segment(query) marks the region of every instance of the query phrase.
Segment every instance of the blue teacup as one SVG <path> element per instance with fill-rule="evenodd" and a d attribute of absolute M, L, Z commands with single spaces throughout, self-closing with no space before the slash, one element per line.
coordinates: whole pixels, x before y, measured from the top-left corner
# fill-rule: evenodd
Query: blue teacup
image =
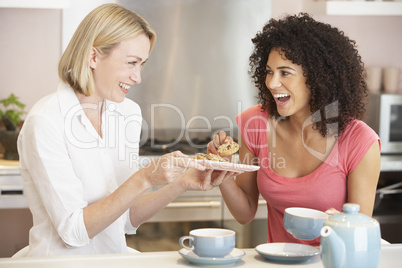
<path fill-rule="evenodd" d="M 213 228 L 204 228 L 200 229 L 197 229 L 190 231 L 189 236 L 184 236 L 180 238 L 179 243 L 183 248 L 194 251 L 194 253 L 201 257 L 223 257 L 227 255 L 234 249 L 235 245 L 235 231 L 227 229 Z M 189 246 L 185 245 L 184 242 L 185 240 L 189 240 Z"/>
<path fill-rule="evenodd" d="M 284 225 L 286 230 L 296 238 L 303 240 L 312 240 L 320 236 L 320 232 L 325 220 L 330 216 L 327 213 L 320 211 L 312 209 L 295 207 L 285 209 L 284 220 Z"/>

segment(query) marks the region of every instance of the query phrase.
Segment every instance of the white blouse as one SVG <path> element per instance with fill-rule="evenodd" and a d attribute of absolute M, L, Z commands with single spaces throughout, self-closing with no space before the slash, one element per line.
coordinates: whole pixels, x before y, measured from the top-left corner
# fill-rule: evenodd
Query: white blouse
<path fill-rule="evenodd" d="M 82 254 L 120 253 L 127 252 L 125 233 L 135 233 L 136 229 L 131 225 L 127 211 L 113 223 L 92 239 L 88 237 L 83 218 L 83 208 L 109 195 L 138 169 L 137 165 L 142 118 L 139 106 L 127 98 L 121 103 L 105 101 L 102 122 L 102 139 L 98 134 L 84 113 L 83 109 L 94 109 L 93 104 L 81 105 L 72 88 L 60 82 L 57 92 L 42 99 L 32 108 L 25 121 L 18 140 L 18 148 L 20 156 L 20 169 L 24 183 L 24 191 L 27 197 L 34 223 L 29 235 L 29 256 L 73 255 Z"/>

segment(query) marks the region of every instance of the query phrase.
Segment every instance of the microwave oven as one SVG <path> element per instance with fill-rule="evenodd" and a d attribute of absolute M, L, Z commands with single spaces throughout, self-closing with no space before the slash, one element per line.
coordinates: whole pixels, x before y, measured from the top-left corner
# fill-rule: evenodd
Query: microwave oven
<path fill-rule="evenodd" d="M 377 132 L 381 140 L 381 154 L 402 154 L 402 95 L 392 94 L 369 94 L 369 102 L 367 106 L 365 122 Z"/>

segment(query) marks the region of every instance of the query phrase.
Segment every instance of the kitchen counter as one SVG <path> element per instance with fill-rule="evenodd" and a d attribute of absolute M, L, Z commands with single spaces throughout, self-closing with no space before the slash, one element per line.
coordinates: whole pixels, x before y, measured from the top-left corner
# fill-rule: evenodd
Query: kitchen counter
<path fill-rule="evenodd" d="M 191 264 L 185 260 L 175 251 L 160 252 L 133 254 L 101 255 L 60 257 L 34 258 L 0 258 L 0 268 L 23 268 L 27 267 L 32 268 L 47 268 L 51 267 L 64 268 L 82 268 L 93 267 L 102 268 L 117 267 L 121 268 L 128 267 L 162 267 L 166 268 L 175 267 L 197 267 L 197 265 Z M 221 267 L 261 267 L 265 265 L 268 267 L 304 267 L 311 268 L 318 267 L 322 268 L 323 266 L 319 256 L 317 256 L 304 263 L 294 264 L 286 264 L 270 262 L 261 257 L 254 249 L 245 249 L 246 255 L 239 261 L 231 265 L 225 265 Z M 380 261 L 378 268 L 400 268 L 402 261 L 402 244 L 382 245 Z M 198 266 L 202 268 L 207 266 Z"/>
<path fill-rule="evenodd" d="M 16 208 L 19 209 L 24 208 L 28 208 L 28 204 L 26 198 L 23 194 L 23 182 L 22 177 L 19 170 L 19 161 L 8 160 L 0 159 L 0 209 L 12 209 Z"/>
<path fill-rule="evenodd" d="M 0 175 L 18 175 L 20 174 L 19 169 L 19 161 L 9 160 L 5 160 L 0 158 Z"/>

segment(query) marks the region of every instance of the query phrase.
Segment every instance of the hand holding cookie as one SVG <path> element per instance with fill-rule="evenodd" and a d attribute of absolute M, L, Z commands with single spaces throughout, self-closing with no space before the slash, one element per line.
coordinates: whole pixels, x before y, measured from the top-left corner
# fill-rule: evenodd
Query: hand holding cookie
<path fill-rule="evenodd" d="M 232 155 L 238 151 L 239 149 L 239 145 L 235 142 L 234 142 L 232 137 L 226 135 L 226 132 L 220 130 L 219 134 L 214 135 L 213 139 L 212 141 L 208 143 L 207 149 L 208 153 L 210 153 L 224 157 L 228 157 Z"/>

